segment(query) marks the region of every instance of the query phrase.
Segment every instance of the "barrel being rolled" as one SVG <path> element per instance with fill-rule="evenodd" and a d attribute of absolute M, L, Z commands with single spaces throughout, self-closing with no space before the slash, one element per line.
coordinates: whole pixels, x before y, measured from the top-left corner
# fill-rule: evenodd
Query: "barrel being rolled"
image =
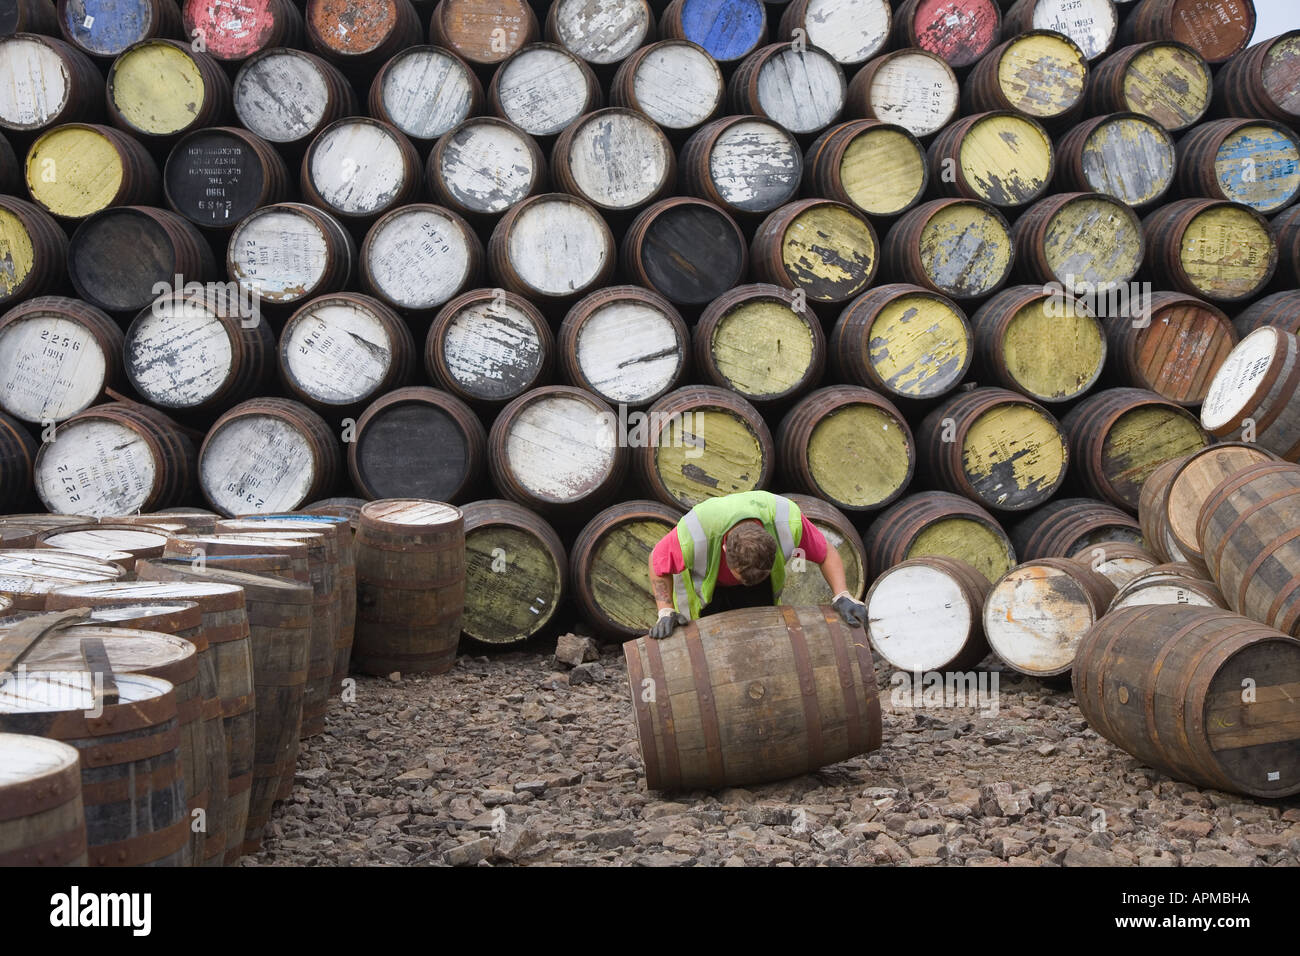
<path fill-rule="evenodd" d="M 1300 641 L 1227 611 L 1174 605 L 1129 608 L 1111 613 L 1091 629 L 1079 645 L 1073 679 L 1075 697 L 1086 720 L 1100 734 L 1154 768 L 1204 787 L 1268 798 L 1300 794 L 1300 747 L 1295 726 L 1295 702 L 1299 689 Z"/>
<path fill-rule="evenodd" d="M 87 866 L 86 824 L 82 792 L 79 754 L 75 748 L 56 740 L 25 734 L 0 733 L 0 866 Z"/>
<path fill-rule="evenodd" d="M 908 672 L 947 672 L 968 670 L 978 665 L 990 651 L 983 632 L 982 609 L 991 584 L 979 571 L 961 559 L 931 556 L 905 561 L 883 572 L 874 582 L 866 598 L 869 620 L 867 630 L 872 647 L 889 665 Z"/>
<path fill-rule="evenodd" d="M 569 580 L 574 600 L 582 617 L 598 634 L 613 638 L 632 639 L 645 634 L 656 621 L 657 608 L 648 577 L 649 558 L 654 546 L 675 527 L 683 512 L 680 508 L 653 501 L 633 500 L 613 505 L 594 516 L 575 538 L 569 553 Z"/>
<path fill-rule="evenodd" d="M 828 607 L 788 607 L 739 609 L 695 621 L 660 642 L 647 637 L 623 645 L 648 789 L 667 791 L 710 789 L 784 779 L 878 749 L 881 738 L 880 712 L 870 648 Z"/>
<path fill-rule="evenodd" d="M 363 508 L 356 541 L 358 602 L 353 664 L 361 673 L 385 675 L 391 672 L 443 673 L 453 666 L 465 605 L 465 540 L 463 514 L 456 508 L 439 502 L 414 499 L 389 499 L 370 503 Z"/>
<path fill-rule="evenodd" d="M 521 643 L 545 628 L 553 619 L 567 592 L 568 562 L 563 543 L 548 523 L 522 506 L 500 499 L 485 499 L 464 505 L 466 565 L 465 609 L 461 633 L 480 642 L 497 645 Z"/>

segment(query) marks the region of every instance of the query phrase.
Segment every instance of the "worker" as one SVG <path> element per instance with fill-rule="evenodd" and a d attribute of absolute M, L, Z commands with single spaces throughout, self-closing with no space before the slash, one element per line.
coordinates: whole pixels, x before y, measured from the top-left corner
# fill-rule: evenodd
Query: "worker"
<path fill-rule="evenodd" d="M 659 616 L 648 635 L 658 640 L 668 636 L 675 628 L 707 613 L 779 603 L 788 563 L 793 558 L 818 565 L 833 594 L 832 605 L 846 624 L 860 628 L 867 621 L 867 608 L 848 592 L 843 564 L 838 552 L 790 499 L 764 491 L 753 491 L 709 499 L 692 508 L 653 548 L 649 562 L 649 577 Z"/>

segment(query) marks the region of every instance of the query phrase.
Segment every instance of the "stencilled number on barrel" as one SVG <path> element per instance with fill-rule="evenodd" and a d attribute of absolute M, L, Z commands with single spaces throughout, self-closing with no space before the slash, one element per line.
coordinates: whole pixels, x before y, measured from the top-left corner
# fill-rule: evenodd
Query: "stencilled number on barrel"
<path fill-rule="evenodd" d="M 656 702 L 656 683 L 654 679 L 648 677 L 642 679 L 641 686 L 641 701 L 648 703 L 652 703 Z"/>
<path fill-rule="evenodd" d="M 492 557 L 491 568 L 492 572 L 497 574 L 504 573 L 508 568 L 506 551 L 503 548 L 497 547 L 492 549 L 491 553 Z"/>

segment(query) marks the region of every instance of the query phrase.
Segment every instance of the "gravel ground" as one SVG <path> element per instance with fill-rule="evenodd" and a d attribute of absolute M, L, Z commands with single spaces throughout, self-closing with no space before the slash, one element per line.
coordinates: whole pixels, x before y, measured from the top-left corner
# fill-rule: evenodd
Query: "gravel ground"
<path fill-rule="evenodd" d="M 452 672 L 434 677 L 357 678 L 355 703 L 335 703 L 325 732 L 301 753 L 293 797 L 275 810 L 260 852 L 240 865 L 501 865 L 786 866 L 889 864 L 916 866 L 1299 866 L 1300 862 L 1300 799 L 1267 802 L 1196 788 L 1153 772 L 1088 729 L 1069 692 L 1002 672 L 998 714 L 971 708 L 895 708 L 888 673 L 878 664 L 885 739 L 881 751 L 778 784 L 667 796 L 646 791 L 620 648 L 603 647 L 599 662 L 572 671 L 541 651 L 459 658 Z"/>

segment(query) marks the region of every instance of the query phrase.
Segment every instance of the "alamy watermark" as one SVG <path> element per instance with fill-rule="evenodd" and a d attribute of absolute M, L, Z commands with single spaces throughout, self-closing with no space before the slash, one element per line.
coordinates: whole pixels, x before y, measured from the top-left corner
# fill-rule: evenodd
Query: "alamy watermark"
<path fill-rule="evenodd" d="M 193 280 L 185 281 L 185 277 L 178 272 L 171 281 L 161 280 L 152 285 L 151 293 L 154 297 L 152 312 L 156 318 L 167 318 L 168 307 L 178 305 L 202 309 L 218 315 L 237 317 L 244 328 L 256 328 L 261 321 L 260 306 L 260 289 L 257 283 L 229 281 L 223 282 L 211 281 L 201 283 Z"/>
<path fill-rule="evenodd" d="M 890 696 L 891 707 L 898 709 L 961 707 L 978 709 L 981 716 L 997 716 L 999 712 L 999 671 L 944 672 L 898 671 L 890 676 L 891 691 Z"/>
<path fill-rule="evenodd" d="M 635 448 L 654 447 L 684 448 L 684 458 L 700 458 L 704 453 L 704 413 L 687 411 L 674 413 L 630 411 L 625 404 L 620 403 L 616 412 L 602 411 L 598 417 L 602 429 L 612 431 L 616 437 L 618 446 Z"/>
<path fill-rule="evenodd" d="M 1100 318 L 1129 318 L 1136 329 L 1150 326 L 1153 289 L 1151 282 L 1105 282 L 1095 283 L 1067 273 L 1064 283 L 1052 282 L 1044 284 L 1043 289 L 1047 296 L 1043 312 L 1049 317 L 1071 317 L 1084 316 Z"/>

